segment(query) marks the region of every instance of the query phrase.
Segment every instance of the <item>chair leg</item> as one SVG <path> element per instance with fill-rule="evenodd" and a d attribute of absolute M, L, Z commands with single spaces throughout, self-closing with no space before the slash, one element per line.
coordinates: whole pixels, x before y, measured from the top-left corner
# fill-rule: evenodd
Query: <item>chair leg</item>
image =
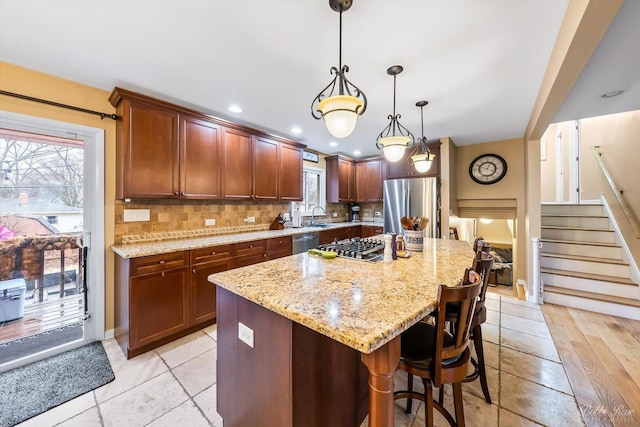
<path fill-rule="evenodd" d="M 408 386 L 407 390 L 410 392 L 414 391 L 413 390 L 413 375 L 409 373 L 407 373 L 407 378 Z M 412 397 L 408 397 L 407 400 L 405 411 L 406 414 L 411 414 L 412 410 Z"/>
<path fill-rule="evenodd" d="M 473 328 L 473 337 L 474 345 L 476 353 L 478 365 L 479 375 L 481 386 L 486 402 L 490 404 L 492 403 L 488 387 L 485 365 L 483 346 L 482 337 L 481 325 L 478 325 Z"/>
<path fill-rule="evenodd" d="M 425 423 L 426 427 L 433 427 L 434 418 L 433 397 L 433 390 L 431 382 L 423 378 L 423 383 L 425 391 Z"/>
<path fill-rule="evenodd" d="M 439 389 L 439 396 L 438 401 L 440 405 L 443 405 L 444 397 L 444 384 L 441 384 L 440 388 Z"/>
<path fill-rule="evenodd" d="M 461 383 L 454 383 L 453 386 L 454 403 L 455 411 L 455 418 L 457 427 L 464 427 L 465 425 L 464 412 L 463 405 L 462 388 Z"/>

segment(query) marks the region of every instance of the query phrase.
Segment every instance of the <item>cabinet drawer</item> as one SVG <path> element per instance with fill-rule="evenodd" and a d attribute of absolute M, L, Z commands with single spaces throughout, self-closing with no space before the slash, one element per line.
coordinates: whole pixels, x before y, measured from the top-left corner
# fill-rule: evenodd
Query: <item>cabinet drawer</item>
<path fill-rule="evenodd" d="M 190 255 L 191 264 L 196 264 L 206 262 L 214 261 L 234 257 L 234 246 L 231 244 L 227 245 L 223 245 L 191 250 Z"/>
<path fill-rule="evenodd" d="M 257 241 L 244 242 L 235 244 L 235 252 L 236 258 L 248 257 L 260 255 L 261 256 L 265 251 L 265 240 L 259 240 Z"/>
<path fill-rule="evenodd" d="M 280 251 L 292 250 L 292 239 L 290 235 L 285 237 L 271 238 L 266 240 L 266 247 L 269 252 Z"/>
<path fill-rule="evenodd" d="M 187 266 L 189 262 L 189 255 L 187 251 L 181 251 L 172 253 L 135 258 L 131 260 L 131 275 L 133 276 L 155 272 L 177 268 Z"/>

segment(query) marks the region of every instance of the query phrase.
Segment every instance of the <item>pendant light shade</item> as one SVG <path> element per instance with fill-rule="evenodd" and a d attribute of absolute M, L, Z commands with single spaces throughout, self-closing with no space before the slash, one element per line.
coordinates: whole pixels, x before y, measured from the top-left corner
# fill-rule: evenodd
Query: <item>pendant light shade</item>
<path fill-rule="evenodd" d="M 349 70 L 348 65 L 342 65 L 342 12 L 347 11 L 351 6 L 353 0 L 329 0 L 330 9 L 340 13 L 339 54 L 339 66 L 331 68 L 330 72 L 336 76 L 314 99 L 311 106 L 311 114 L 316 120 L 324 119 L 325 123 L 330 134 L 336 138 L 344 138 L 350 135 L 355 128 L 358 117 L 366 112 L 367 100 L 363 92 L 346 78 L 346 74 Z"/>
<path fill-rule="evenodd" d="M 336 138 L 344 138 L 350 135 L 355 128 L 359 116 L 358 112 L 363 106 L 363 101 L 353 96 L 340 95 L 327 98 L 318 103 L 318 109 L 321 113 L 330 134 Z"/>
<path fill-rule="evenodd" d="M 406 149 L 413 146 L 415 139 L 411 132 L 399 122 L 401 115 L 396 113 L 396 76 L 403 71 L 403 67 L 399 65 L 395 65 L 387 69 L 387 74 L 392 75 L 394 80 L 393 114 L 388 116 L 389 123 L 378 136 L 376 142 L 377 148 L 382 150 L 384 157 L 390 162 L 397 162 L 403 158 Z"/>
<path fill-rule="evenodd" d="M 427 144 L 427 139 L 424 135 L 424 130 L 423 109 L 429 103 L 426 101 L 420 101 L 415 104 L 421 109 L 421 124 L 422 136 L 416 141 L 417 143 L 410 157 L 410 161 L 413 165 L 416 171 L 423 174 L 429 170 L 435 157 L 430 151 Z"/>

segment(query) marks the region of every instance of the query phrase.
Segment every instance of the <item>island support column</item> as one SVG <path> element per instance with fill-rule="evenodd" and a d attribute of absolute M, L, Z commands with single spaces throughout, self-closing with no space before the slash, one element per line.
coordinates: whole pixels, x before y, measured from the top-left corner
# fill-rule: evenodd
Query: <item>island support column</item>
<path fill-rule="evenodd" d="M 370 354 L 361 354 L 361 361 L 367 366 L 369 373 L 369 427 L 392 427 L 394 423 L 393 394 L 393 378 L 400 359 L 400 335 Z"/>

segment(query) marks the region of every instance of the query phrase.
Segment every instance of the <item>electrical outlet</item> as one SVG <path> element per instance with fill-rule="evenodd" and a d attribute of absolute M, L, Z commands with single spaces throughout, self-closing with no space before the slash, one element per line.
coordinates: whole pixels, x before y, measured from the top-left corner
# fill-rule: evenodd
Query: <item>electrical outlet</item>
<path fill-rule="evenodd" d="M 338 216 L 337 212 L 334 212 L 333 215 L 333 217 L 337 217 Z"/>
<path fill-rule="evenodd" d="M 375 211 L 374 215 L 375 217 L 379 217 L 381 216 L 381 212 L 379 211 Z"/>
<path fill-rule="evenodd" d="M 238 338 L 243 342 L 249 346 L 249 347 L 254 348 L 254 331 L 242 323 L 238 321 Z"/>
<path fill-rule="evenodd" d="M 205 226 L 214 226 L 216 224 L 216 220 L 214 219 L 205 219 Z"/>
<path fill-rule="evenodd" d="M 288 212 L 284 212 L 286 213 L 283 213 L 283 218 L 286 222 L 287 221 L 290 219 L 290 216 Z"/>
<path fill-rule="evenodd" d="M 255 217 L 248 217 L 243 220 L 248 223 L 252 223 L 255 222 Z"/>

